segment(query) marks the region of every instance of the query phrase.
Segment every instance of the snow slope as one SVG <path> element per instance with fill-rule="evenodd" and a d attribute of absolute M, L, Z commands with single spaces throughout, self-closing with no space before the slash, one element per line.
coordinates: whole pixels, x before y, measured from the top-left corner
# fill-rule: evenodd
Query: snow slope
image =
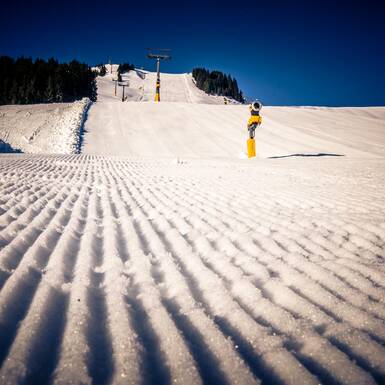
<path fill-rule="evenodd" d="M 161 73 L 161 101 L 166 102 L 179 102 L 209 104 L 224 104 L 224 97 L 220 96 L 209 95 L 198 89 L 195 85 L 191 74 L 175 74 Z M 123 83 L 129 83 L 129 88 L 125 93 L 128 101 L 153 101 L 155 94 L 156 73 L 137 69 L 122 75 Z M 106 76 L 97 78 L 98 90 L 98 100 L 101 102 L 112 101 L 116 102 L 121 101 L 121 97 L 122 91 L 121 87 L 118 88 L 117 97 L 115 97 L 114 92 L 115 87 L 113 81 L 116 77 L 117 66 L 113 64 L 113 74 L 110 73 L 110 66 L 107 66 L 108 71 Z M 230 104 L 240 104 L 231 99 L 226 98 Z"/>
<path fill-rule="evenodd" d="M 385 164 L 384 159 L 297 158 L 248 162 L 240 160 L 195 160 L 175 162 L 171 160 L 136 160 L 85 155 L 62 156 L 2 155 L 0 159 L 1 200 L 0 205 L 0 384 L 203 384 L 272 384 L 373 384 L 385 381 Z"/>
<path fill-rule="evenodd" d="M 120 88 L 116 97 L 114 95 L 114 84 L 110 75 L 98 79 L 99 100 L 91 108 L 86 123 L 82 152 L 88 154 L 157 157 L 216 157 L 237 158 L 244 155 L 247 132 L 246 125 L 249 115 L 247 105 L 224 105 L 222 98 L 206 95 L 193 84 L 190 75 L 161 74 L 161 102 L 133 103 L 142 100 L 153 100 L 154 95 L 155 73 L 145 73 L 145 79 L 141 79 L 134 70 L 125 77 L 129 84 L 128 94 L 128 101 L 121 103 Z M 263 125 L 256 134 L 257 152 L 259 157 L 283 156 L 297 154 L 317 154 L 321 153 L 357 157 L 383 157 L 385 153 L 385 107 L 360 108 L 290 107 L 264 107 L 262 111 Z M 140 94 L 140 86 L 144 89 L 144 96 Z"/>
<path fill-rule="evenodd" d="M 263 109 L 264 125 L 257 134 L 258 159 L 241 159 L 246 137 L 247 107 L 222 104 L 219 98 L 201 95 L 185 75 L 162 76 L 162 103 L 150 102 L 154 78 L 140 79 L 138 73 L 130 73 L 129 100 L 123 103 L 114 97 L 112 78 L 98 78 L 99 100 L 89 109 L 81 155 L 0 155 L 0 384 L 78 385 L 137 384 L 151 385 L 192 384 L 218 385 L 243 384 L 384 384 L 385 376 L 385 108 L 311 108 L 267 107 Z"/>
<path fill-rule="evenodd" d="M 131 156 L 188 157 L 215 157 L 238 158 L 246 148 L 247 131 L 246 125 L 249 114 L 246 106 L 191 104 L 178 102 L 172 103 L 132 103 L 97 102 L 90 110 L 88 119 L 85 124 L 85 133 L 82 152 L 90 154 Z M 262 111 L 263 125 L 256 134 L 257 155 L 262 158 L 298 154 L 315 154 L 322 153 L 358 157 L 383 157 L 385 153 L 385 108 L 326 108 L 266 107 Z"/>
<path fill-rule="evenodd" d="M 79 150 L 80 129 L 83 123 L 90 101 L 86 99 L 73 103 L 60 103 L 46 104 L 24 105 L 14 105 L 0 106 L 0 140 L 8 144 L 13 148 L 29 153 L 57 153 L 68 154 L 75 153 Z"/>

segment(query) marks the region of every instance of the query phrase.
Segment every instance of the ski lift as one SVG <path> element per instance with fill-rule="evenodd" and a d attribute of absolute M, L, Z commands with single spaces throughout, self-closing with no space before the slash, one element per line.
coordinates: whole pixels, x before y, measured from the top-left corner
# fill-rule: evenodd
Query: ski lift
<path fill-rule="evenodd" d="M 155 59 L 156 61 L 157 76 L 156 81 L 155 98 L 155 102 L 159 102 L 160 100 L 160 61 L 163 60 L 170 60 L 171 58 L 171 54 L 170 56 L 171 49 L 149 48 L 147 48 L 148 52 L 147 57 L 151 59 Z"/>

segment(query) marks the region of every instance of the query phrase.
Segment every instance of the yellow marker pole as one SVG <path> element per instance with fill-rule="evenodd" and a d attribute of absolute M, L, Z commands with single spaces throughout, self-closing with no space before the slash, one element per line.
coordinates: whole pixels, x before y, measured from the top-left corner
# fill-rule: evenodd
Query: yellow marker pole
<path fill-rule="evenodd" d="M 253 138 L 249 138 L 247 141 L 247 150 L 248 158 L 251 158 L 256 156 L 255 139 Z"/>

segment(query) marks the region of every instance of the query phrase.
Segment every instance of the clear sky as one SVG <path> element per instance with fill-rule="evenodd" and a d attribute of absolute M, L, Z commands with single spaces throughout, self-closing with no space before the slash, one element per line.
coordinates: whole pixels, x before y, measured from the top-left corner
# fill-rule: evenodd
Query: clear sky
<path fill-rule="evenodd" d="M 107 61 L 110 56 L 115 63 L 126 61 L 151 70 L 155 64 L 146 58 L 146 47 L 164 47 L 173 49 L 173 60 L 163 64 L 162 71 L 175 73 L 190 72 L 194 66 L 220 70 L 236 77 L 247 98 L 259 98 L 267 105 L 310 105 L 349 106 L 385 105 L 385 1 L 360 0 L 286 1 L 273 0 L 255 1 L 174 1 L 91 1 L 85 0 L 71 1 L 8 0 L 2 3 L 0 14 L 0 55 L 41 57 L 45 58 L 54 57 L 63 62 L 75 58 L 91 65 Z"/>

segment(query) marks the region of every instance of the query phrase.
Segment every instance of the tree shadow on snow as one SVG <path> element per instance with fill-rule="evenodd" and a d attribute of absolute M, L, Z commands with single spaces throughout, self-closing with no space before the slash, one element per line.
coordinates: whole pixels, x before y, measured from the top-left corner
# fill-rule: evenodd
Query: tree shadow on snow
<path fill-rule="evenodd" d="M 22 150 L 20 149 L 13 148 L 9 143 L 5 142 L 4 141 L 0 139 L 0 153 L 22 153 Z"/>
<path fill-rule="evenodd" d="M 341 157 L 346 156 L 342 154 L 324 153 L 318 153 L 316 154 L 295 154 L 279 156 L 272 156 L 267 158 L 270 159 L 276 159 L 292 157 Z"/>

